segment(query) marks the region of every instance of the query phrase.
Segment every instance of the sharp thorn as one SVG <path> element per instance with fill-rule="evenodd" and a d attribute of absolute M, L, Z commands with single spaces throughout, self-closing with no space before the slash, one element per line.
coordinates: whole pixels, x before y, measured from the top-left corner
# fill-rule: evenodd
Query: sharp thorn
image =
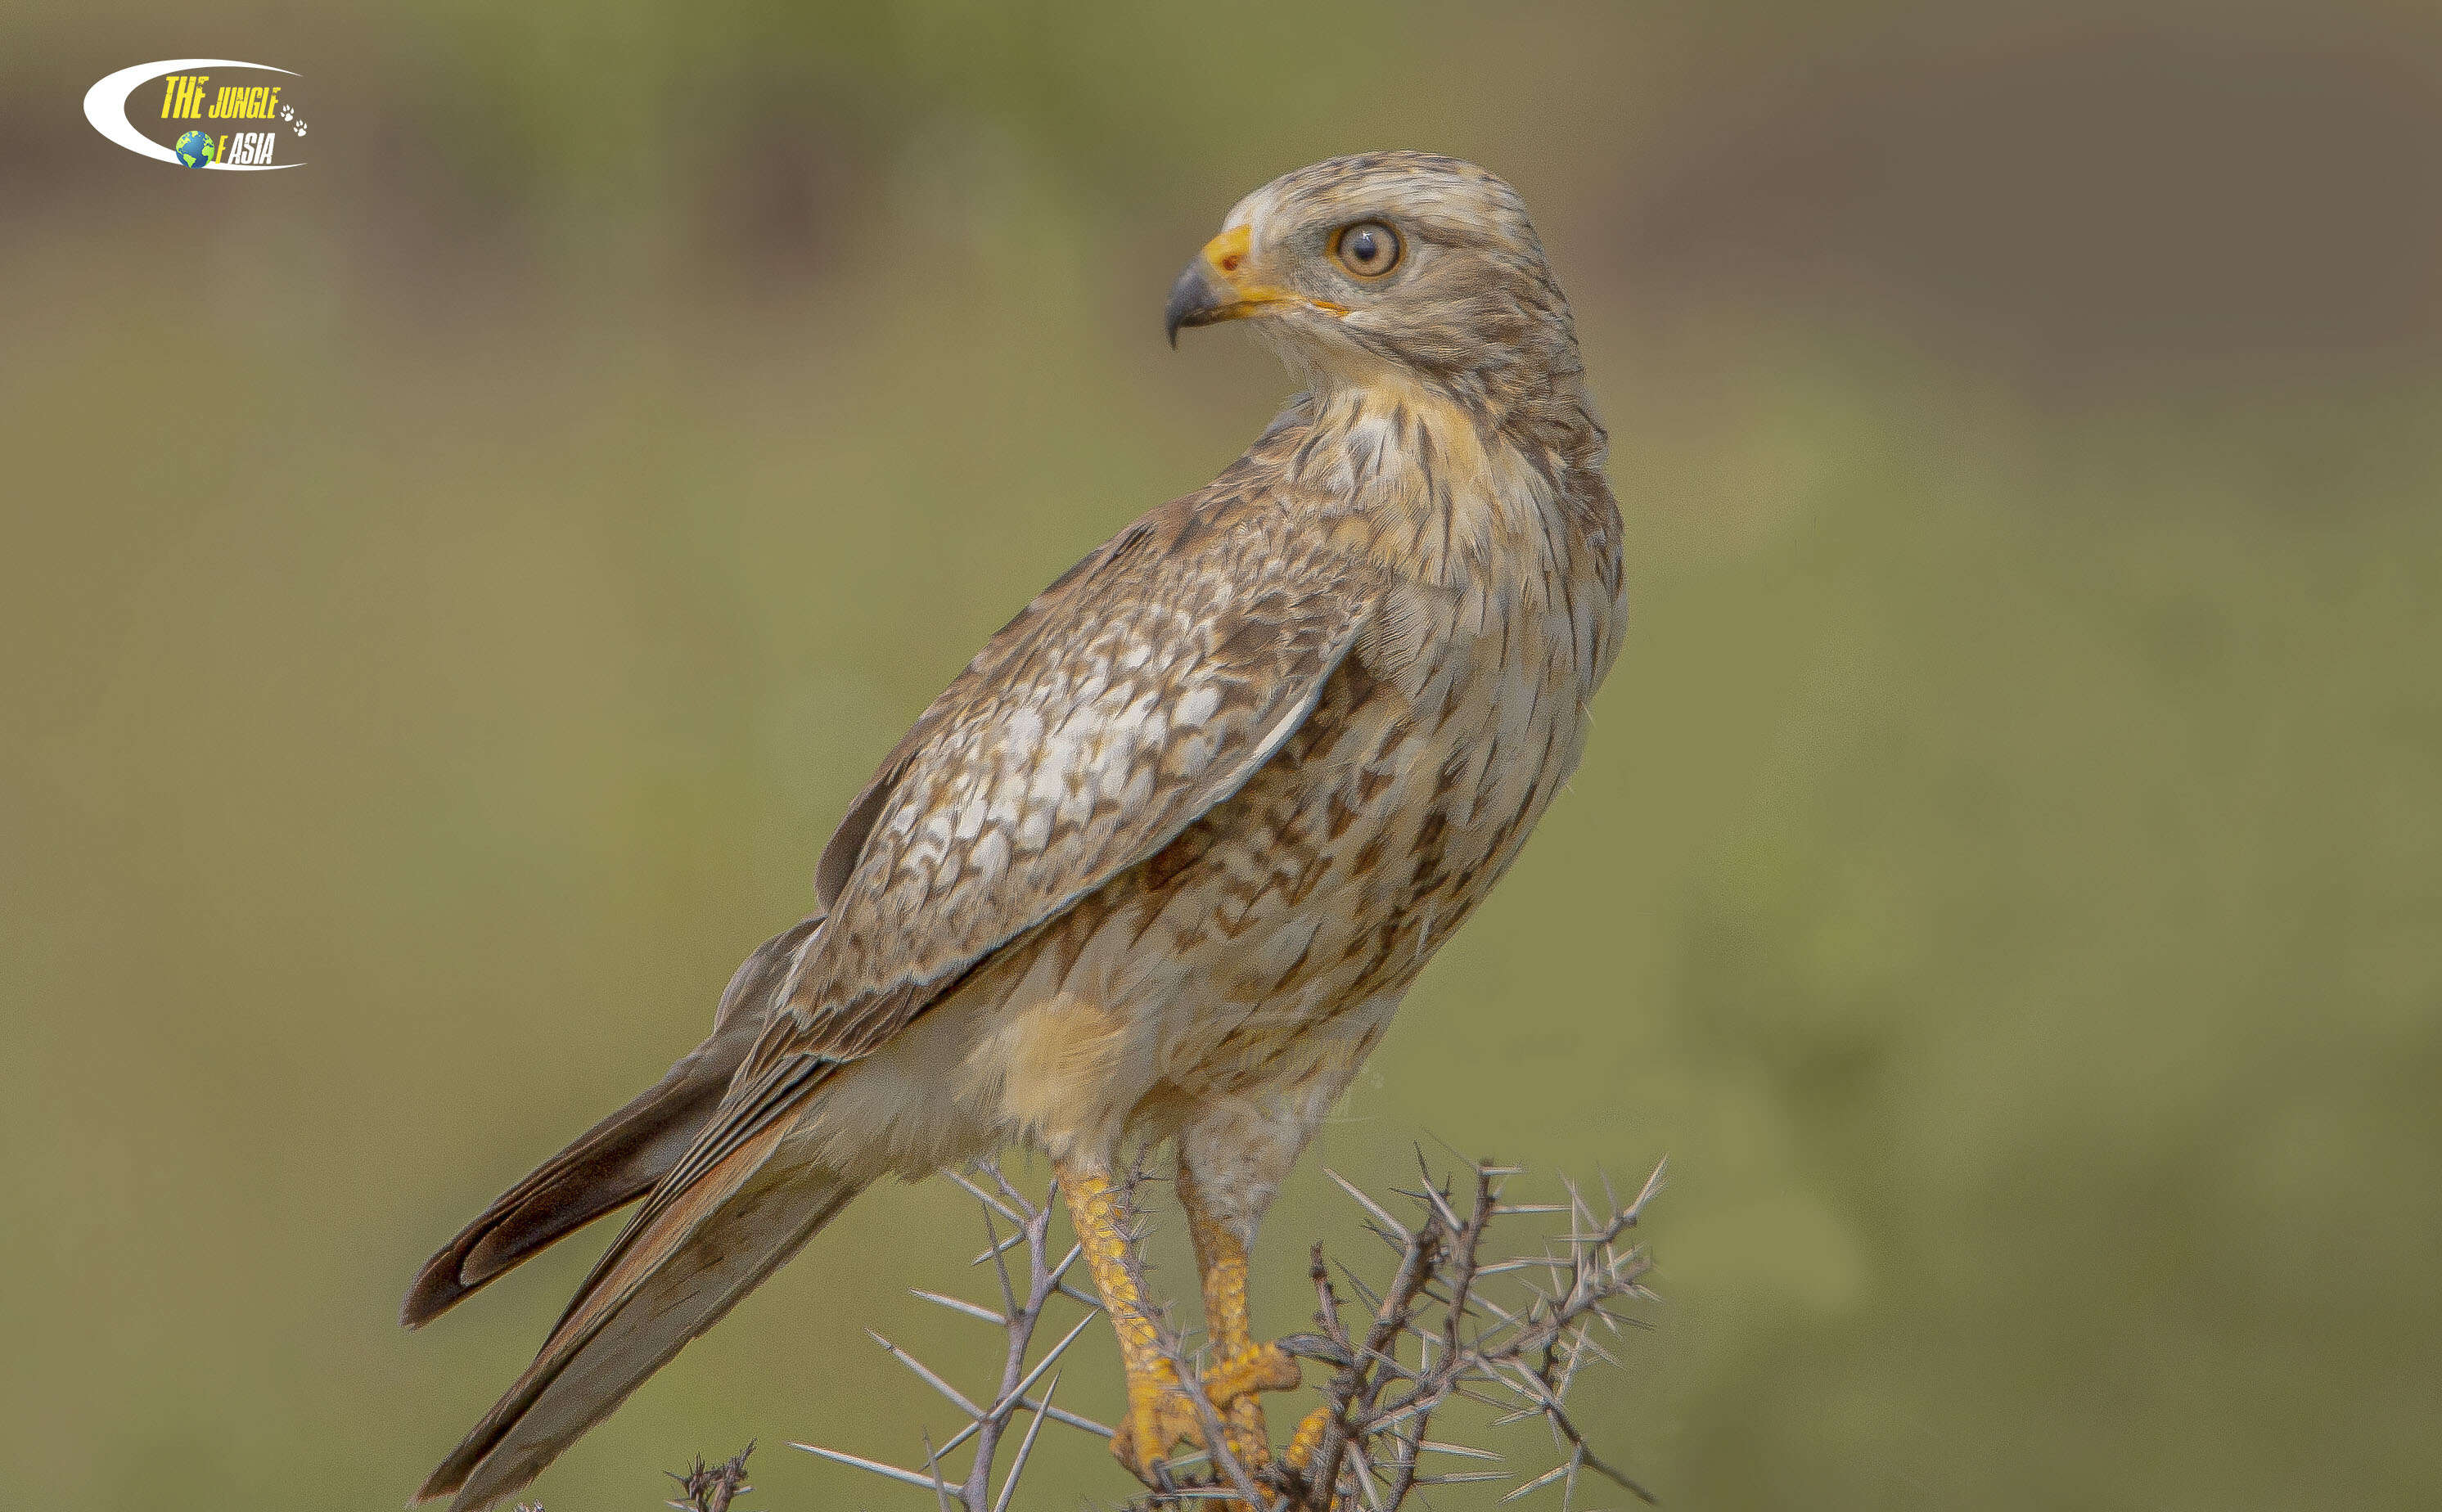
<path fill-rule="evenodd" d="M 1495 1451 L 1443 1442 L 1425 1440 L 1416 1445 L 1418 1451 L 1429 1451 L 1479 1460 L 1497 1462 L 1503 1460 L 1503 1456 Z"/>
<path fill-rule="evenodd" d="M 1378 1222 L 1399 1234 L 1404 1242 L 1412 1238 L 1409 1230 L 1369 1196 L 1334 1171 L 1324 1167 L 1324 1175 L 1339 1186 L 1366 1211 Z"/>
<path fill-rule="evenodd" d="M 998 1197 L 987 1192 L 956 1169 L 944 1167 L 941 1173 L 980 1202 L 993 1209 L 1012 1224 L 1023 1227 L 1025 1220 L 1020 1214 Z"/>
<path fill-rule="evenodd" d="M 1005 1329 L 1009 1321 L 1001 1315 L 982 1306 L 956 1297 L 917 1288 L 909 1288 L 911 1295 Z"/>
<path fill-rule="evenodd" d="M 793 1443 L 792 1447 L 847 1466 L 918 1487 L 930 1489 L 936 1485 L 936 1478 L 860 1456 L 811 1444 Z"/>
<path fill-rule="evenodd" d="M 1519 1486 L 1502 1498 L 1498 1505 L 1514 1502 L 1560 1479 L 1569 1472 L 1571 1466 L 1567 1461 L 1552 1469 Z"/>

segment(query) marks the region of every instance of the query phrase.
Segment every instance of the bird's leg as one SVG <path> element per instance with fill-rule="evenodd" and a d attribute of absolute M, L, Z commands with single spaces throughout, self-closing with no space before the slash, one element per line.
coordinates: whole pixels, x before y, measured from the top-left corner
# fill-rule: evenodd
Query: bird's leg
<path fill-rule="evenodd" d="M 1250 1328 L 1248 1293 L 1248 1248 L 1239 1226 L 1213 1211 L 1185 1158 L 1178 1165 L 1178 1192 L 1188 1218 L 1194 1256 L 1201 1279 L 1206 1322 L 1215 1359 L 1202 1379 L 1208 1396 L 1221 1415 L 1230 1452 L 1251 1472 L 1270 1461 L 1268 1431 L 1259 1396 L 1260 1392 L 1293 1390 L 1303 1383 L 1298 1362 L 1274 1343 L 1255 1344 Z"/>
<path fill-rule="evenodd" d="M 1194 1410 L 1181 1389 L 1175 1369 L 1159 1348 L 1157 1324 L 1130 1261 L 1134 1236 L 1127 1193 L 1102 1171 L 1063 1163 L 1058 1170 L 1060 1184 L 1091 1274 L 1118 1336 L 1126 1384 L 1127 1411 L 1110 1444 L 1115 1456 L 1146 1485 L 1161 1489 L 1157 1469 L 1174 1445 L 1183 1439 L 1203 1443 Z"/>

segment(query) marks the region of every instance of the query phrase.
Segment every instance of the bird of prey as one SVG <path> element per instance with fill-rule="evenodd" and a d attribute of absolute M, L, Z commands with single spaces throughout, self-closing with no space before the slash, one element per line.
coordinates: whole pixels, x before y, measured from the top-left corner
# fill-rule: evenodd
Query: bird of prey
<path fill-rule="evenodd" d="M 1132 1266 L 1122 1149 L 1173 1140 L 1213 1354 L 1204 1383 L 1242 1460 L 1273 1466 L 1257 1393 L 1297 1386 L 1296 1360 L 1249 1331 L 1248 1255 L 1273 1193 L 1419 973 L 1503 875 L 1574 768 L 1623 627 L 1621 529 L 1570 313 L 1517 192 L 1488 172 L 1445 155 L 1383 151 L 1293 171 L 1241 200 L 1170 292 L 1167 331 L 1247 319 L 1303 385 L 1248 451 L 1206 487 L 1153 509 L 1084 557 L 994 635 L 882 763 L 819 856 L 815 913 L 756 950 L 726 989 L 709 1038 L 655 1084 L 505 1193 L 424 1266 L 403 1313 L 416 1326 L 599 1214 L 642 1199 L 526 1370 L 419 1490 L 471 1512 L 506 1499 L 801 1247 L 866 1186 L 1028 1145 L 1048 1155 L 1120 1340 L 1128 1405 L 1113 1451 L 1148 1484 L 1180 1441 L 1201 1441 Z"/>

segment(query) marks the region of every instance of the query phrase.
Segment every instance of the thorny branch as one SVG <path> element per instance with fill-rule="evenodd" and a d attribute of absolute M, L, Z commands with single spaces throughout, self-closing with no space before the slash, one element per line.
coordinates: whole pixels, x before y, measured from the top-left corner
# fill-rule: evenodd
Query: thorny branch
<path fill-rule="evenodd" d="M 992 1264 L 1001 1303 L 998 1309 L 964 1299 L 922 1290 L 912 1291 L 920 1299 L 1003 1329 L 1007 1341 L 1000 1376 L 986 1405 L 977 1404 L 913 1356 L 876 1333 L 872 1336 L 884 1351 L 956 1406 L 968 1424 L 939 1446 L 926 1445 L 926 1469 L 919 1471 L 811 1444 L 793 1446 L 824 1458 L 933 1493 L 938 1506 L 967 1512 L 1006 1512 L 1047 1419 L 1108 1440 L 1112 1429 L 1053 1405 L 1060 1375 L 1052 1369 L 1101 1310 L 1099 1301 L 1066 1279 L 1083 1250 L 1075 1244 L 1055 1260 L 1048 1238 L 1054 1207 L 1051 1193 L 1039 1204 L 1030 1201 L 993 1164 L 978 1171 L 991 1189 L 957 1172 L 944 1173 L 978 1200 L 987 1245 L 973 1264 Z M 1048 1306 L 1062 1296 L 1083 1304 L 1085 1314 L 1030 1366 L 1027 1360 Z M 1025 1412 L 1031 1412 L 1007 1473 L 995 1496 L 991 1480 L 1009 1430 Z M 973 1442 L 967 1474 L 951 1484 L 940 1468 L 941 1459 Z M 1010 1259 L 1023 1248 L 1023 1286 L 1012 1276 Z M 1002 1222 L 1014 1230 L 1004 1237 Z"/>
<path fill-rule="evenodd" d="M 1378 1288 L 1312 1248 L 1317 1331 L 1279 1340 L 1285 1350 L 1331 1368 L 1321 1388 L 1320 1429 L 1303 1464 L 1242 1465 L 1230 1449 L 1217 1412 L 1176 1334 L 1162 1322 L 1158 1342 L 1177 1372 L 1211 1449 L 1171 1462 L 1172 1483 L 1127 1506 L 1133 1512 L 1225 1503 L 1269 1512 L 1395 1512 L 1425 1488 L 1517 1479 L 1505 1469 L 1429 1470 L 1427 1455 L 1498 1464 L 1503 1456 L 1486 1448 L 1431 1437 L 1436 1413 L 1456 1400 L 1493 1428 L 1540 1418 L 1560 1461 L 1508 1489 L 1503 1504 L 1557 1485 L 1562 1512 L 1575 1507 L 1581 1475 L 1591 1471 L 1649 1503 L 1652 1494 L 1594 1452 L 1567 1402 L 1587 1359 L 1617 1363 L 1598 1340 L 1638 1321 L 1618 1309 L 1653 1297 L 1643 1284 L 1651 1262 L 1629 1238 L 1663 1182 L 1660 1166 L 1624 1206 L 1605 1184 L 1599 1207 L 1564 1178 L 1565 1202 L 1523 1203 L 1504 1196 L 1520 1169 L 1477 1163 L 1459 1189 L 1426 1171 L 1421 1190 L 1395 1193 L 1417 1210 L 1409 1223 L 1334 1173 L 1326 1173 L 1364 1211 L 1367 1228 L 1395 1253 L 1391 1278 Z M 968 1426 L 927 1451 L 921 1471 L 804 1443 L 794 1447 L 931 1494 L 939 1512 L 1006 1512 L 1047 1420 L 1107 1439 L 1112 1430 L 1052 1404 L 1059 1375 L 1043 1380 L 1100 1310 L 1097 1301 L 1065 1278 L 1081 1253 L 1075 1245 L 1055 1260 L 1048 1243 L 1052 1198 L 1034 1204 L 989 1164 L 974 1179 L 951 1174 L 979 1203 L 989 1244 L 974 1264 L 993 1266 L 1001 1307 L 920 1290 L 915 1296 L 1002 1329 L 1008 1339 L 999 1383 L 981 1404 L 879 1334 L 881 1347 L 959 1410 Z M 1507 1220 L 1557 1218 L 1562 1230 L 1528 1244 L 1540 1251 L 1486 1259 L 1484 1249 Z M 1059 1296 L 1081 1303 L 1086 1314 L 1029 1365 L 1046 1309 Z M 994 1490 L 997 1456 L 1021 1415 L 1030 1414 L 1008 1471 Z M 964 1477 L 953 1483 L 940 1467 L 943 1458 L 972 1445 Z M 743 1454 L 727 1466 L 743 1487 Z M 1022 1285 L 1010 1264 L 1022 1248 Z"/>
<path fill-rule="evenodd" d="M 1396 1507 L 1418 1486 L 1503 1478 L 1494 1472 L 1426 1474 L 1420 1465 L 1428 1452 L 1486 1459 L 1490 1452 L 1430 1438 L 1433 1414 L 1456 1396 L 1501 1412 L 1495 1425 L 1540 1416 L 1565 1457 L 1558 1466 L 1511 1490 L 1504 1503 L 1558 1482 L 1564 1508 L 1574 1503 L 1580 1471 L 1592 1470 L 1649 1503 L 1652 1494 L 1595 1454 L 1566 1408 L 1566 1398 L 1587 1357 L 1614 1363 L 1592 1336 L 1597 1326 L 1613 1335 L 1624 1321 L 1611 1304 L 1651 1299 L 1642 1281 L 1651 1267 L 1645 1250 L 1625 1242 L 1662 1184 L 1660 1166 L 1627 1206 L 1609 1200 L 1598 1215 L 1571 1183 L 1565 1206 L 1504 1202 L 1503 1190 L 1517 1169 L 1478 1164 L 1464 1213 L 1430 1176 L 1420 1192 L 1402 1193 L 1423 1210 L 1412 1229 L 1334 1175 L 1372 1217 L 1368 1227 L 1399 1254 L 1392 1283 L 1377 1295 L 1343 1266 L 1342 1277 L 1369 1307 L 1351 1321 L 1318 1245 L 1310 1263 L 1322 1338 L 1284 1341 L 1285 1346 L 1337 1367 L 1322 1391 L 1329 1415 L 1296 1504 L 1321 1509 Z M 1546 1240 L 1542 1255 L 1486 1261 L 1482 1248 L 1496 1220 L 1540 1213 L 1566 1213 L 1567 1231 Z M 1488 1283 L 1512 1274 L 1523 1277 L 1508 1304 L 1495 1300 Z"/>

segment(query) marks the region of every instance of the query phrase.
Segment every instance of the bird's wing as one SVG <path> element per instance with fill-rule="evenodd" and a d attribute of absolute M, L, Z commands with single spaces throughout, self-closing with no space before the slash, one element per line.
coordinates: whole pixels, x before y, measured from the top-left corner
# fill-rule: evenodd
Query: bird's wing
<path fill-rule="evenodd" d="M 603 1258 L 598 1281 L 694 1182 L 788 1116 L 832 1069 L 874 1052 L 988 956 L 1164 846 L 1202 814 L 1235 792 L 1301 724 L 1372 613 L 1379 592 L 1373 575 L 1271 496 L 1227 490 L 1230 474 L 1211 488 L 1148 514 L 1028 608 L 927 711 L 859 807 L 871 814 L 818 942 L 803 956 L 781 1010 L 740 1066 L 718 1113 Z"/>
<path fill-rule="evenodd" d="M 424 1488 L 424 1497 L 460 1489 L 460 1507 L 479 1505 L 525 1479 L 659 1363 L 662 1349 L 614 1349 L 629 1304 L 656 1296 L 662 1275 L 699 1235 L 716 1232 L 774 1178 L 757 1176 L 806 1097 L 838 1067 L 873 1052 L 991 955 L 1162 847 L 1241 787 L 1302 723 L 1375 610 L 1377 581 L 1269 495 L 1230 488 L 1228 474 L 1212 488 L 1154 512 L 1100 550 L 1013 621 L 925 714 L 849 815 L 853 858 L 826 867 L 828 920 L 794 961 L 784 997 L 709 1121 L 599 1261 L 530 1368 Z M 587 1383 L 553 1417 L 575 1426 L 546 1434 L 519 1426 L 563 1376 Z"/>
<path fill-rule="evenodd" d="M 820 855 L 815 881 L 819 909 L 829 911 L 853 870 L 864 844 L 900 780 L 949 715 L 973 698 L 973 689 L 988 682 L 1030 636 L 1040 618 L 1060 607 L 1114 555 L 1139 545 L 1151 526 L 1141 519 L 1080 560 L 1048 586 L 993 635 L 943 693 L 928 706 L 849 806 Z"/>
<path fill-rule="evenodd" d="M 1175 505 L 1122 534 L 1052 603 L 1022 619 L 976 675 L 962 677 L 919 723 L 920 740 L 896 763 L 836 897 L 830 924 L 746 1071 L 796 1052 L 853 1059 L 884 1043 L 904 1022 L 888 1005 L 918 1005 L 995 949 L 1158 849 L 1207 811 L 1234 793 L 1303 720 L 1368 617 L 1376 593 L 1341 556 L 1266 511 L 1249 521 L 1207 521 Z"/>

